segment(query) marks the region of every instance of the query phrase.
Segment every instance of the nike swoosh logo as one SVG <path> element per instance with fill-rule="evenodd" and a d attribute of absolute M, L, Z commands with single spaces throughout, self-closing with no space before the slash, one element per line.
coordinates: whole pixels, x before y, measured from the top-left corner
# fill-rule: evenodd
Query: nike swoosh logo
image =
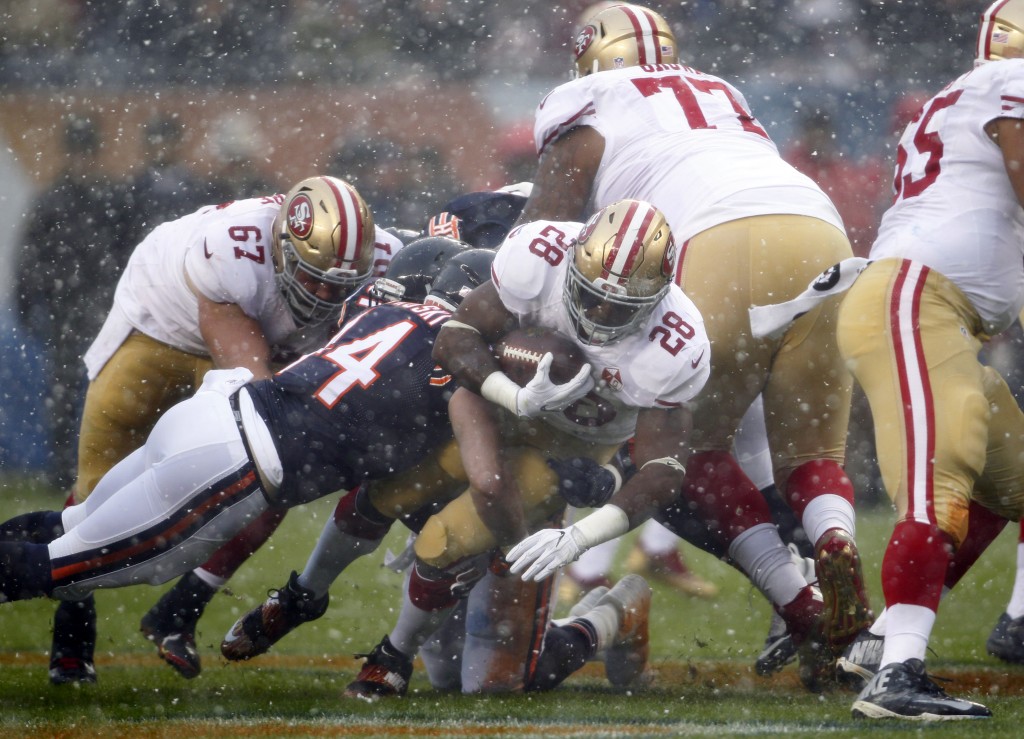
<path fill-rule="evenodd" d="M 207 259 L 211 259 L 213 255 L 209 252 L 206 240 L 204 238 L 204 254 Z"/>
<path fill-rule="evenodd" d="M 691 361 L 691 367 L 696 369 L 700 363 L 704 355 L 705 351 L 706 350 L 702 350 L 701 354 L 695 359 Z"/>

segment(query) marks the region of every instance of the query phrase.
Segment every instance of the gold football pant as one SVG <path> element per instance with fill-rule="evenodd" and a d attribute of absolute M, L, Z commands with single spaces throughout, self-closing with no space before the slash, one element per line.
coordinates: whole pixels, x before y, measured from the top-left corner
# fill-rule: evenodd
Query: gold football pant
<path fill-rule="evenodd" d="M 971 497 L 998 514 L 1017 520 L 1024 504 L 1024 417 L 1004 381 L 994 370 L 979 363 L 977 356 L 984 338 L 979 315 L 961 291 L 950 280 L 916 262 L 886 258 L 869 265 L 843 299 L 839 315 L 838 338 L 842 354 L 865 393 L 873 415 L 879 465 L 886 491 L 896 506 L 899 518 L 937 525 L 958 547 L 966 532 Z"/>
<path fill-rule="evenodd" d="M 850 409 L 852 381 L 836 347 L 835 326 L 838 298 L 829 299 L 798 319 L 780 339 L 755 339 L 751 333 L 748 310 L 751 306 L 779 303 L 796 297 L 824 270 L 853 254 L 844 232 L 819 219 L 792 215 L 766 215 L 730 221 L 702 232 L 685 243 L 676 280 L 700 309 L 711 344 L 711 376 L 696 400 L 692 440 L 695 451 L 729 451 L 740 420 L 759 393 L 763 396 L 766 428 L 777 482 L 783 486 L 791 471 L 808 461 L 826 459 L 843 464 Z"/>
<path fill-rule="evenodd" d="M 371 483 L 369 487 L 370 500 L 375 508 L 384 515 L 398 518 L 428 504 L 450 499 L 442 510 L 429 518 L 415 541 L 415 552 L 422 561 L 439 569 L 470 556 L 486 552 L 496 546 L 497 542 L 476 511 L 471 492 L 466 489 L 467 478 L 459 456 L 457 443 L 453 441 L 418 466 L 392 478 Z M 590 444 L 557 431 L 546 423 L 524 419 L 514 419 L 504 413 L 503 441 L 508 445 L 506 452 L 516 471 L 516 483 L 522 496 L 528 526 L 532 531 L 565 509 L 565 502 L 558 493 L 558 477 L 547 464 L 547 458 L 563 459 L 578 456 L 587 456 L 601 463 L 609 461 L 619 445 Z"/>
<path fill-rule="evenodd" d="M 167 409 L 194 394 L 212 363 L 211 359 L 186 353 L 134 331 L 119 348 L 88 387 L 79 437 L 78 460 L 78 476 L 75 488 L 75 503 L 85 500 L 105 473 L 118 462 L 143 445 L 157 420 Z"/>

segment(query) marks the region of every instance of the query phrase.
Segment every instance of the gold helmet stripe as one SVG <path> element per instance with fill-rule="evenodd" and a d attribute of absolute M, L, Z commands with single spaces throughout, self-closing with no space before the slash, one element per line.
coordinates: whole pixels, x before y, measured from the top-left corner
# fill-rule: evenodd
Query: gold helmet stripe
<path fill-rule="evenodd" d="M 344 189 L 338 188 L 339 182 L 329 177 L 322 178 L 328 185 L 335 197 L 340 216 L 340 240 L 336 266 L 341 267 L 358 261 L 362 252 L 364 224 L 360 214 L 359 204 L 355 195 L 346 183 L 341 183 Z"/>
<path fill-rule="evenodd" d="M 657 63 L 662 62 L 661 46 L 657 34 L 657 27 L 654 19 L 650 12 L 644 8 L 634 7 L 623 5 L 621 9 L 633 25 L 637 42 L 638 58 L 638 65 Z"/>

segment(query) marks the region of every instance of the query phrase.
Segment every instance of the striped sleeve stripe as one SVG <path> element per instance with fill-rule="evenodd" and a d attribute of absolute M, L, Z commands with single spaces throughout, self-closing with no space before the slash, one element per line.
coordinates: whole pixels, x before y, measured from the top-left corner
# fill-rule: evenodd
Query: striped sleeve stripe
<path fill-rule="evenodd" d="M 227 508 L 261 490 L 252 462 L 207 488 L 191 499 L 171 517 L 162 520 L 156 525 L 116 544 L 90 550 L 54 560 L 51 573 L 56 587 L 103 575 L 124 568 L 140 564 L 164 553 L 199 530 Z"/>

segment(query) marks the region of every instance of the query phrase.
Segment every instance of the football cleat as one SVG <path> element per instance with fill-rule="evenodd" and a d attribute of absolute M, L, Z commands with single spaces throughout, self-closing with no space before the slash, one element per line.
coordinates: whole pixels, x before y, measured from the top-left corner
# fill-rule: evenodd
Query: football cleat
<path fill-rule="evenodd" d="M 852 706 L 852 715 L 856 718 L 893 718 L 928 721 L 987 718 L 992 715 L 988 708 L 980 704 L 950 696 L 927 676 L 923 661 L 911 658 L 905 662 L 886 665 L 866 685 Z"/>
<path fill-rule="evenodd" d="M 619 688 L 627 687 L 637 681 L 645 670 L 649 654 L 649 615 L 652 597 L 652 592 L 647 582 L 640 575 L 630 574 L 623 578 L 597 600 L 595 608 L 607 604 L 613 606 L 620 616 L 619 629 L 604 655 L 606 676 L 612 685 Z"/>
<path fill-rule="evenodd" d="M 865 586 L 859 554 L 853 538 L 848 532 L 835 528 L 825 532 L 816 544 L 816 568 L 818 583 L 824 602 L 825 635 L 832 653 L 840 654 L 857 636 L 873 622 L 874 616 L 871 610 Z"/>
<path fill-rule="evenodd" d="M 404 696 L 408 689 L 408 684 L 413 668 L 413 660 L 394 648 L 386 635 L 382 640 L 370 653 L 354 655 L 366 660 L 356 679 L 347 686 L 343 694 L 346 697 L 355 698 L 371 702 L 375 702 L 383 698 Z"/>
<path fill-rule="evenodd" d="M 806 586 L 791 603 L 781 606 L 776 606 L 776 611 L 785 621 L 799 660 L 798 672 L 801 681 L 807 690 L 817 693 L 823 691 L 830 683 L 834 682 L 834 656 L 829 646 L 825 633 L 824 612 L 820 594 L 814 587 Z"/>
<path fill-rule="evenodd" d="M 766 638 L 764 648 L 757 658 L 755 664 L 755 672 L 761 676 L 767 676 L 779 671 L 796 659 L 797 653 L 797 648 L 786 627 L 786 623 L 778 613 L 774 613 L 769 631 Z"/>
<path fill-rule="evenodd" d="M 97 676 L 93 661 L 74 657 L 60 657 L 51 659 L 49 666 L 49 679 L 51 684 L 58 685 L 76 683 L 97 683 Z"/>
<path fill-rule="evenodd" d="M 988 654 L 1006 662 L 1024 664 L 1024 616 L 1014 619 L 1004 612 L 993 629 L 986 642 L 986 649 Z"/>
<path fill-rule="evenodd" d="M 282 638 L 303 623 L 315 620 L 323 616 L 327 609 L 329 601 L 329 593 L 317 599 L 312 592 L 298 584 L 298 574 L 293 571 L 287 584 L 279 590 L 271 590 L 265 602 L 245 615 L 236 622 L 222 641 L 221 652 L 226 659 L 234 661 L 247 660 L 265 653 Z"/>
<path fill-rule="evenodd" d="M 847 648 L 836 664 L 836 675 L 839 683 L 857 691 L 861 691 L 880 669 L 884 648 L 884 637 L 875 635 L 865 628 Z"/>
<path fill-rule="evenodd" d="M 683 560 L 678 550 L 673 550 L 662 554 L 648 555 L 637 545 L 630 553 L 625 565 L 627 570 L 643 576 L 649 580 L 659 582 L 683 595 L 711 599 L 718 595 L 718 586 L 704 579 L 690 569 Z"/>
<path fill-rule="evenodd" d="M 193 631 L 181 629 L 175 630 L 163 630 L 151 610 L 143 618 L 140 624 L 140 629 L 144 636 L 157 646 L 159 657 L 173 668 L 185 679 L 193 679 L 201 673 L 201 661 L 196 646 Z"/>

